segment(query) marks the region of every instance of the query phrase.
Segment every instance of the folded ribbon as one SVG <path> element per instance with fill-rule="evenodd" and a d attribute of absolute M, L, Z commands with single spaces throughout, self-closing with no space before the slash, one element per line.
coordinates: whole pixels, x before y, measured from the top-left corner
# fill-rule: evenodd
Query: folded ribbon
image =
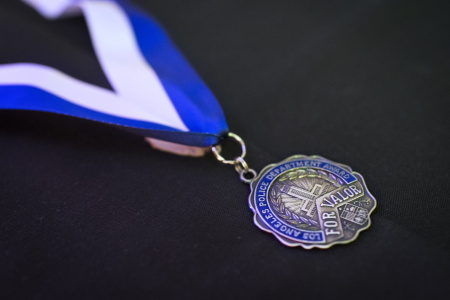
<path fill-rule="evenodd" d="M 154 20 L 133 7 L 122 1 L 88 0 L 23 0 L 47 18 L 52 19 L 80 14 L 84 14 L 96 55 L 105 74 L 113 89 L 112 91 L 77 79 L 48 66 L 29 63 L 23 63 L 0 65 L 0 109 L 11 109 L 43 111 L 73 116 L 115 125 L 145 136 L 190 146 L 207 147 L 218 143 L 228 132 L 226 121 L 217 100 L 171 42 L 166 34 Z"/>

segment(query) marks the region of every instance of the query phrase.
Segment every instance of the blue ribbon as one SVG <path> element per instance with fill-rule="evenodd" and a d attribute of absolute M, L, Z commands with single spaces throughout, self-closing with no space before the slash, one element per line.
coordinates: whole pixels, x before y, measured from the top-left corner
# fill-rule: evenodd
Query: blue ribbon
<path fill-rule="evenodd" d="M 144 136 L 192 146 L 207 147 L 218 143 L 229 131 L 222 111 L 216 99 L 210 91 L 172 43 L 167 35 L 154 19 L 126 3 L 115 1 L 126 14 L 134 32 L 140 51 L 147 62 L 155 72 L 158 78 L 181 120 L 186 126 L 188 130 L 182 130 L 155 122 L 127 118 L 80 106 L 40 88 L 27 85 L 13 84 L 3 84 L 0 80 L 0 109 L 28 110 L 43 111 L 87 119 L 114 125 Z M 156 112 L 159 107 L 155 107 Z"/>

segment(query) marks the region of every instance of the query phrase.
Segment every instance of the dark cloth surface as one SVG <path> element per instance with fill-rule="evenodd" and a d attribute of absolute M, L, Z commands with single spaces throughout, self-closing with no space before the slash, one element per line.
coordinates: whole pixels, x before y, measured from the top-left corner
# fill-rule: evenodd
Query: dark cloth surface
<path fill-rule="evenodd" d="M 445 299 L 449 296 L 450 240 L 450 171 L 449 140 L 450 54 L 448 1 L 142 1 L 133 2 L 156 17 L 220 101 L 230 128 L 247 141 L 249 165 L 257 170 L 294 154 L 316 154 L 350 166 L 362 174 L 379 205 L 372 216 L 373 225 L 351 244 L 335 246 L 327 250 L 308 250 L 284 247 L 271 235 L 254 226 L 247 202 L 249 187 L 240 182 L 232 167 L 221 165 L 210 156 L 203 158 L 185 158 L 153 150 L 142 138 L 106 125 L 68 117 L 36 112 L 0 111 L 0 299 L 82 299 L 86 298 L 155 299 L 177 298 L 186 299 L 276 299 Z M 49 65 L 87 82 L 110 87 L 95 58 L 83 18 L 48 21 L 19 1 L 1 1 L 0 6 L 0 63 L 33 62 Z"/>

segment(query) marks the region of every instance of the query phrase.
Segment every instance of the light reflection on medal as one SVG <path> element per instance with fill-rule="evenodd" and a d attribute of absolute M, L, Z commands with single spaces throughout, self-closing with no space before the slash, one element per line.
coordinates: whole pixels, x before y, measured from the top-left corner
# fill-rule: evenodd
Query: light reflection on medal
<path fill-rule="evenodd" d="M 234 165 L 242 181 L 250 184 L 251 188 L 249 199 L 249 205 L 254 214 L 254 223 L 261 229 L 274 235 L 279 241 L 288 246 L 300 246 L 306 249 L 310 249 L 315 247 L 324 249 L 336 244 L 345 244 L 354 241 L 360 232 L 370 227 L 371 223 L 370 215 L 376 206 L 376 200 L 369 192 L 361 175 L 352 171 L 350 167 L 330 161 L 322 157 L 316 156 L 295 155 L 275 164 L 268 165 L 257 175 L 255 171 L 249 168 L 244 159 L 246 151 L 243 141 L 235 134 L 229 132 L 229 137 L 234 139 L 240 143 L 242 148 L 242 155 L 232 160 L 225 160 L 220 154 L 221 149 L 215 145 L 211 150 L 218 160 L 224 163 Z"/>

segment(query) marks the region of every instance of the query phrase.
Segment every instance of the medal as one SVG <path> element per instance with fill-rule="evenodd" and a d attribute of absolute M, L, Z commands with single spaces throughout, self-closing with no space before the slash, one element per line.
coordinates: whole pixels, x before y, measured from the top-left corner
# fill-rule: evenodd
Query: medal
<path fill-rule="evenodd" d="M 0 66 L 0 109 L 11 109 L 43 111 L 73 116 L 114 125 L 143 136 L 156 148 L 181 155 L 202 156 L 210 149 L 220 162 L 234 166 L 240 177 L 241 181 L 250 185 L 249 205 L 254 214 L 254 223 L 261 229 L 274 235 L 279 241 L 288 246 L 301 246 L 306 249 L 316 248 L 327 248 L 333 245 L 348 243 L 356 239 L 359 233 L 370 226 L 370 214 L 375 209 L 376 201 L 367 188 L 361 175 L 352 171 L 349 167 L 318 156 L 294 155 L 280 162 L 266 166 L 259 174 L 248 166 L 245 160 L 246 148 L 242 139 L 228 130 L 222 111 L 214 96 L 170 41 L 165 33 L 153 19 L 131 6 L 116 1 L 86 0 L 47 1 L 43 0 L 25 0 L 45 17 L 52 19 L 82 12 L 86 19 L 94 48 L 102 68 L 112 87 L 112 91 L 81 81 L 59 71 L 43 65 L 19 63 Z M 237 141 L 241 146 L 242 154 L 232 159 L 222 157 L 221 144 L 227 138 Z"/>
<path fill-rule="evenodd" d="M 287 246 L 300 246 L 306 249 L 317 248 L 325 249 L 337 244 L 345 244 L 354 241 L 360 232 L 370 227 L 370 215 L 376 206 L 376 200 L 369 192 L 362 176 L 345 165 L 339 164 L 319 156 L 294 155 L 278 163 L 268 165 L 258 174 L 254 170 L 249 168 L 244 159 L 246 152 L 246 148 L 242 138 L 230 132 L 229 137 L 239 142 L 242 148 L 242 155 L 232 160 L 227 160 L 220 155 L 221 147 L 213 146 L 212 151 L 216 158 L 222 163 L 234 165 L 242 181 L 250 185 L 249 205 L 254 214 L 254 223 L 261 229 L 272 234 L 282 243 Z"/>

